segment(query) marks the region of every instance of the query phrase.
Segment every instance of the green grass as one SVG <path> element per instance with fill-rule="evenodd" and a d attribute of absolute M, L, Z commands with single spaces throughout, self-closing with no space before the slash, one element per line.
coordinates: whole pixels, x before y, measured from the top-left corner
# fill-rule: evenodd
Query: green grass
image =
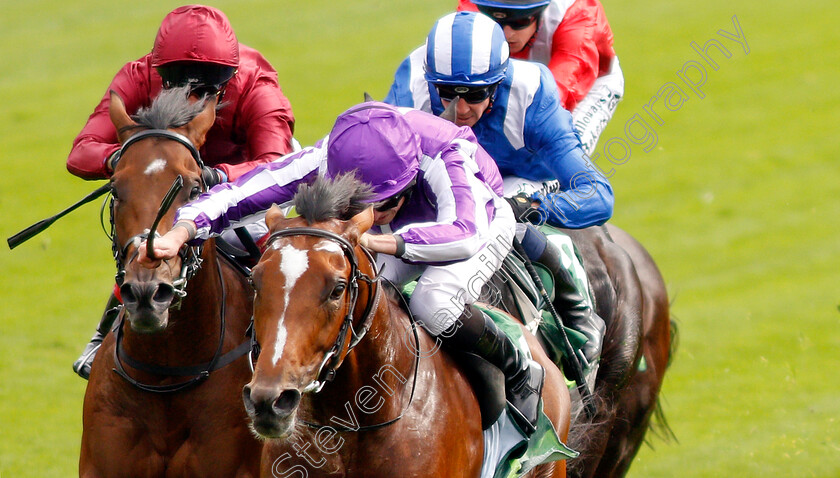
<path fill-rule="evenodd" d="M 629 161 L 614 167 L 613 183 L 617 196 L 615 221 L 646 244 L 664 273 L 681 331 L 681 347 L 664 385 L 663 404 L 679 444 L 650 439 L 654 448 L 644 447 L 632 467 L 630 477 L 739 477 L 840 476 L 840 316 L 839 265 L 840 169 L 836 136 L 840 92 L 833 83 L 840 60 L 840 11 L 828 0 L 809 2 L 621 2 L 605 0 L 627 83 L 625 98 L 603 138 L 625 138 L 624 123 L 639 113 L 658 134 L 658 144 L 649 154 L 634 144 Z M 96 186 L 71 176 L 63 167 L 70 145 L 117 68 L 149 50 L 161 18 L 178 4 L 161 1 L 122 3 L 44 1 L 4 2 L 0 9 L 0 158 L 0 232 L 4 238 L 74 202 Z M 100 230 L 97 205 L 88 205 L 14 251 L 0 251 L 0 478 L 66 476 L 76 474 L 84 384 L 69 368 L 92 332 L 114 277 L 109 244 Z M 456 1 L 421 2 L 370 0 L 351 2 L 317 1 L 224 1 L 213 3 L 228 14 L 241 41 L 261 50 L 279 70 L 281 83 L 296 112 L 298 138 L 306 145 L 326 134 L 337 114 L 361 99 L 364 91 L 383 98 L 399 61 L 421 42 L 435 19 L 448 11 Z M 730 49 L 731 59 L 712 53 L 721 68 L 708 69 L 702 100 L 675 75 L 688 60 L 701 61 L 690 45 L 714 38 Z M 665 124 L 653 123 L 642 108 L 670 81 L 685 89 L 688 99 L 677 111 L 657 110 Z M 732 16 L 736 14 L 750 48 L 749 54 L 716 31 L 733 31 Z"/>

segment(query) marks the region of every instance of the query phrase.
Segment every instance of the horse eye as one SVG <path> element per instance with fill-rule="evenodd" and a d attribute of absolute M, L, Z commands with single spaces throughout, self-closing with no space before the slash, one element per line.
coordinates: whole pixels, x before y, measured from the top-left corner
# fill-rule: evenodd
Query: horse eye
<path fill-rule="evenodd" d="M 332 291 L 330 295 L 330 299 L 333 300 L 338 300 L 342 296 L 346 289 L 346 284 L 342 282 L 336 285 Z"/>
<path fill-rule="evenodd" d="M 201 193 L 201 189 L 197 186 L 195 188 L 194 186 L 190 192 L 189 198 L 190 200 L 194 200 L 199 197 Z"/>

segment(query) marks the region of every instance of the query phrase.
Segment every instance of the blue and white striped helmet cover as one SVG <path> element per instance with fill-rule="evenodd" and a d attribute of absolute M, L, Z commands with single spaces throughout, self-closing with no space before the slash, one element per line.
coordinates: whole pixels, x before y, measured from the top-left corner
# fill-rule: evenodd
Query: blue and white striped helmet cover
<path fill-rule="evenodd" d="M 495 21 L 485 15 L 474 12 L 457 12 L 446 15 L 437 21 L 428 36 L 426 43 L 425 78 L 432 83 L 445 84 L 474 85 L 478 86 L 497 83 L 504 78 L 509 56 L 509 48 L 502 29 Z"/>

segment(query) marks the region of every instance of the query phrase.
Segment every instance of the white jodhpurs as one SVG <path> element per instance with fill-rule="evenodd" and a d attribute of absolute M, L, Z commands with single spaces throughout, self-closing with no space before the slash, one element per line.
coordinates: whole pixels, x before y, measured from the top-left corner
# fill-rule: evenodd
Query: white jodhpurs
<path fill-rule="evenodd" d="M 617 57 L 613 57 L 609 73 L 596 79 L 592 87 L 585 97 L 578 103 L 572 113 L 574 128 L 581 140 L 582 148 L 587 155 L 591 154 L 595 147 L 601 134 L 614 114 L 616 108 L 624 93 L 624 77 Z"/>
<path fill-rule="evenodd" d="M 511 208 L 504 207 L 496 210 L 496 215 L 489 228 L 487 245 L 471 257 L 462 261 L 444 265 L 408 264 L 393 256 L 380 254 L 377 260 L 384 276 L 400 287 L 413 280 L 418 280 L 412 296 L 408 307 L 417 320 L 432 336 L 436 336 L 456 322 L 463 312 L 466 304 L 470 304 L 476 301 L 483 286 L 501 266 L 503 259 L 512 247 L 512 241 L 515 231 L 515 222 Z"/>

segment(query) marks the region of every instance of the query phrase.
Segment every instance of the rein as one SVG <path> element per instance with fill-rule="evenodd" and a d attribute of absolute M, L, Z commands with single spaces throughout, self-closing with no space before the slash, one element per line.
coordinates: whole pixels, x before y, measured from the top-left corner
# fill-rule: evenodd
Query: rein
<path fill-rule="evenodd" d="M 266 248 L 279 238 L 302 235 L 306 235 L 324 238 L 337 243 L 342 249 L 351 267 L 350 280 L 348 284 L 348 309 L 335 343 L 325 355 L 315 380 L 303 389 L 303 393 L 310 392 L 318 393 L 329 382 L 333 381 L 342 358 L 341 353 L 349 332 L 352 336 L 344 357 L 346 358 L 365 336 L 369 329 L 371 320 L 382 296 L 380 279 L 374 258 L 367 249 L 361 248 L 374 270 L 374 277 L 372 278 L 361 273 L 354 247 L 343 237 L 330 231 L 307 227 L 285 229 L 272 233 L 265 244 Z M 397 417 L 378 424 L 353 428 L 329 425 L 331 428 L 341 431 L 365 431 L 378 429 L 392 424 L 401 419 L 413 400 L 419 366 L 420 355 L 416 353 L 412 389 L 408 405 Z M 376 285 L 374 298 L 368 300 L 359 322 L 360 332 L 353 325 L 355 308 L 358 297 L 358 283 L 361 279 L 372 286 Z M 252 362 L 259 354 L 259 345 L 254 334 L 252 334 Z M 301 420 L 302 423 L 312 428 L 319 429 L 327 426 Z M 419 338 L 416 327 L 412 327 L 416 343 L 419 348 Z M 396 289 L 390 281 L 386 282 Z"/>

